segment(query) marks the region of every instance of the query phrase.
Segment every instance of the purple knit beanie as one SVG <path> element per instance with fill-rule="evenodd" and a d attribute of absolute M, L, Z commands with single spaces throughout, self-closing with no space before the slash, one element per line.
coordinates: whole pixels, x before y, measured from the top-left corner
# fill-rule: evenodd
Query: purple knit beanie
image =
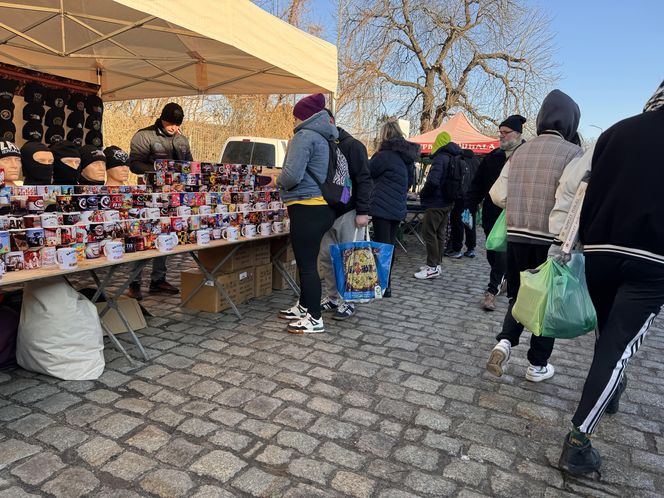
<path fill-rule="evenodd" d="M 293 114 L 297 119 L 304 121 L 306 120 L 315 114 L 323 110 L 325 106 L 325 98 L 323 94 L 317 93 L 318 94 L 313 94 L 303 98 L 294 105 Z"/>

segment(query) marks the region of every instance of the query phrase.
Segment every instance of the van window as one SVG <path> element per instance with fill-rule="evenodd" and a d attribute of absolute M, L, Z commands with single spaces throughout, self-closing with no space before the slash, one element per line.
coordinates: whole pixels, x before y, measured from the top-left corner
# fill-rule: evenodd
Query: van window
<path fill-rule="evenodd" d="M 243 164 L 262 166 L 273 168 L 275 167 L 275 147 L 271 144 L 243 141 L 233 141 L 227 143 L 221 160 L 222 163 Z"/>

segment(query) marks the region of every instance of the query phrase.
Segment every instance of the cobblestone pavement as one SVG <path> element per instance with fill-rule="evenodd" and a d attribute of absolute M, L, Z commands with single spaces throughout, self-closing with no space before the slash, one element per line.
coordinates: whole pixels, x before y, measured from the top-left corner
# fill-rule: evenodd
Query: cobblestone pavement
<path fill-rule="evenodd" d="M 73 497 L 194 496 L 198 498 L 242 496 L 303 497 L 343 496 L 397 498 L 420 496 L 482 497 L 664 496 L 664 334 L 661 320 L 656 323 L 638 356 L 630 365 L 630 382 L 618 415 L 605 417 L 593 442 L 605 458 L 602 481 L 566 478 L 554 467 L 591 358 L 592 337 L 558 343 L 551 359 L 558 373 L 549 381 L 537 385 L 524 380 L 526 347 L 517 348 L 507 375 L 497 380 L 483 369 L 507 305 L 503 297 L 495 313 L 485 313 L 478 308 L 488 269 L 482 252 L 476 260 L 444 261 L 444 278 L 419 282 L 411 276 L 423 260 L 423 248 L 412 238 L 407 256 L 399 251 L 393 298 L 361 307 L 356 316 L 341 324 L 328 319 L 326 335 L 295 337 L 284 332 L 284 323 L 276 319 L 276 311 L 294 299 L 286 290 L 241 306 L 242 321 L 231 314 L 196 313 L 178 309 L 179 298 L 147 298 L 144 305 L 155 315 L 140 335 L 154 360 L 133 367 L 109 345 L 106 350 L 107 369 L 99 381 L 65 382 L 17 369 L 0 374 L 0 497 L 46 496 Z"/>

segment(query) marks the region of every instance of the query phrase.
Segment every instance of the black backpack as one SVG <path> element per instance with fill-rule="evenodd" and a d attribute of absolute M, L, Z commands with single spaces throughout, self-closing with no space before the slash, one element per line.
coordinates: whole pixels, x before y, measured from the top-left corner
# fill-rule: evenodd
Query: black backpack
<path fill-rule="evenodd" d="M 453 201 L 463 197 L 468 190 L 472 181 L 473 173 L 471 169 L 470 161 L 466 159 L 463 155 L 450 156 L 450 161 L 447 170 L 447 174 L 442 186 L 442 192 L 443 196 L 446 200 Z"/>
<path fill-rule="evenodd" d="M 319 187 L 324 199 L 331 208 L 338 209 L 343 209 L 350 203 L 352 194 L 352 184 L 347 159 L 339 149 L 338 145 L 338 141 L 328 140 L 329 148 L 329 159 L 327 175 L 324 182 L 320 182 L 309 170 L 308 165 L 306 170 L 309 175 Z"/>

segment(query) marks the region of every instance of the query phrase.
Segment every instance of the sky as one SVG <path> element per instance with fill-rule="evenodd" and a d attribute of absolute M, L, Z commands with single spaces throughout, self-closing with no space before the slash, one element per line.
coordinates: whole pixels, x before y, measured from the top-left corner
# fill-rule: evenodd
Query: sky
<path fill-rule="evenodd" d="M 586 138 L 596 137 L 617 121 L 641 112 L 644 104 L 664 78 L 664 0 L 523 0 L 528 4 L 541 9 L 551 17 L 551 31 L 554 36 L 554 57 L 560 78 L 552 88 L 558 88 L 568 94 L 578 103 L 581 110 L 580 132 Z M 328 0 L 313 0 L 312 18 L 326 28 L 323 37 L 334 43 L 335 3 Z"/>

